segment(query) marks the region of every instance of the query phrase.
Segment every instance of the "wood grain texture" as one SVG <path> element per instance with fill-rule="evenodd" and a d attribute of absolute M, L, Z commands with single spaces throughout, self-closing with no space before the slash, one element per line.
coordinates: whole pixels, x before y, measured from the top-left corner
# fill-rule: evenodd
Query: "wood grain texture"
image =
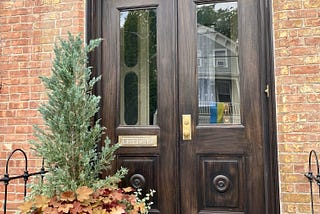
<path fill-rule="evenodd" d="M 181 135 L 181 114 L 191 114 L 193 121 L 197 116 L 197 84 L 196 61 L 197 48 L 196 15 L 196 4 L 209 3 L 213 1 L 171 0 L 109 0 L 89 1 L 89 37 L 93 38 L 100 37 L 104 39 L 101 47 L 91 58 L 90 63 L 94 65 L 94 75 L 102 74 L 102 80 L 95 89 L 96 93 L 102 96 L 101 110 L 98 115 L 102 117 L 102 125 L 107 126 L 107 134 L 115 144 L 119 135 L 158 135 L 158 148 L 122 148 L 117 151 L 117 163 L 114 168 L 124 165 L 137 174 L 145 174 L 150 186 L 155 186 L 157 191 L 156 205 L 154 213 L 172 214 L 248 213 L 279 213 L 276 151 L 274 123 L 274 103 L 266 98 L 263 91 L 267 81 L 272 84 L 272 68 L 266 65 L 271 61 L 270 52 L 270 34 L 265 34 L 270 26 L 268 8 L 263 0 L 247 0 L 239 1 L 239 31 L 241 86 L 241 125 L 224 125 L 202 126 L 192 123 L 192 141 L 183 141 Z M 119 30 L 119 11 L 136 8 L 157 8 L 157 46 L 158 82 L 158 126 L 119 126 L 120 69 Z M 229 177 L 233 185 L 230 195 L 217 193 L 210 181 L 219 174 Z M 271 99 L 275 92 L 271 92 Z"/>

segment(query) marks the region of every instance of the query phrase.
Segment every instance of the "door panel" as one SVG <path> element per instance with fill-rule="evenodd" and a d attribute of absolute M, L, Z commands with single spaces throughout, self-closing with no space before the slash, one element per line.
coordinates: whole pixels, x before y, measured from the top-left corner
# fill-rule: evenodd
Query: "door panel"
<path fill-rule="evenodd" d="M 220 208 L 219 209 L 223 209 L 221 208 L 236 211 L 244 211 L 244 199 L 242 194 L 244 191 L 245 174 L 244 173 L 244 159 L 242 155 L 237 156 L 232 154 L 232 155 L 215 156 L 201 155 L 198 160 L 199 166 L 199 173 L 200 177 L 199 182 L 199 192 L 202 192 L 198 195 L 200 204 L 198 206 L 201 211 Z"/>
<path fill-rule="evenodd" d="M 180 137 L 180 165 L 181 181 L 180 186 L 181 194 L 181 213 L 215 213 L 220 212 L 235 213 L 260 213 L 265 210 L 264 199 L 264 187 L 262 121 L 260 79 L 259 65 L 258 32 L 259 28 L 256 21 L 253 17 L 258 17 L 257 10 L 257 1 L 247 0 L 238 2 L 239 24 L 239 44 L 240 85 L 241 124 L 211 123 L 204 123 L 197 121 L 199 110 L 203 104 L 201 99 L 202 95 L 198 92 L 200 81 L 197 81 L 201 73 L 201 68 L 196 63 L 197 52 L 199 52 L 197 45 L 197 28 L 199 31 L 196 14 L 197 7 L 205 3 L 189 0 L 178 2 L 178 37 L 179 97 L 179 117 L 183 114 L 191 114 L 193 120 L 193 139 L 189 141 L 184 141 Z M 207 34 L 214 30 L 204 26 Z M 216 1 L 220 2 L 232 2 L 230 1 Z M 191 99 L 196 97 L 200 99 Z"/>
<path fill-rule="evenodd" d="M 142 188 L 145 193 L 147 189 L 156 189 L 156 194 L 153 200 L 154 204 L 150 213 L 176 213 L 178 209 L 178 189 L 174 187 L 178 186 L 178 174 L 176 166 L 177 160 L 177 146 L 176 142 L 177 124 L 177 107 L 175 103 L 176 84 L 175 55 L 176 34 L 174 18 L 175 4 L 168 0 L 136 0 L 132 1 L 122 0 L 102 1 L 102 35 L 103 39 L 102 56 L 102 79 L 101 87 L 103 99 L 101 111 L 102 123 L 107 129 L 107 133 L 113 143 L 125 143 L 118 151 L 114 169 L 124 166 L 130 171 L 121 185 L 125 186 L 129 185 L 137 188 Z M 155 69 L 157 79 L 155 83 L 157 87 L 154 95 L 150 88 L 151 68 Z M 149 10 L 155 13 L 156 22 L 152 26 L 146 17 Z M 156 40 L 156 45 L 150 46 L 151 41 L 146 39 L 154 29 Z M 152 96 L 156 96 L 156 105 L 151 104 Z M 151 48 L 155 48 L 155 53 L 150 54 Z M 154 59 L 156 66 L 148 62 Z M 151 112 L 152 106 L 156 106 Z M 152 141 L 152 145 L 148 143 Z"/>
<path fill-rule="evenodd" d="M 259 27 L 260 0 L 225 1 L 161 0 L 101 0 L 96 2 L 96 9 L 101 15 L 100 26 L 97 34 L 103 38 L 102 46 L 98 53 L 95 73 L 103 75 L 97 90 L 102 97 L 102 103 L 100 115 L 107 134 L 113 143 L 119 143 L 123 145 L 118 151 L 113 168 L 126 167 L 129 171 L 122 185 L 130 185 L 144 190 L 153 189 L 157 191 L 151 213 L 175 214 L 244 213 L 267 213 L 264 162 L 265 138 L 262 107 L 264 98 L 263 86 L 264 72 L 260 72 L 261 64 L 261 45 Z M 237 4 L 237 37 L 232 42 L 222 33 L 209 26 L 203 26 L 197 23 L 197 9 L 199 5 L 229 3 Z M 135 23 L 136 30 L 130 30 L 129 43 L 124 46 L 126 17 L 136 12 L 143 17 L 148 9 L 156 12 L 156 52 L 151 54 L 155 59 L 157 65 L 151 65 L 149 41 L 143 39 L 151 29 L 147 27 L 150 23 L 144 25 Z M 183 115 L 191 115 L 191 140 L 183 140 Z M 151 92 L 150 79 L 151 66 L 156 69 L 156 92 Z M 129 61 L 124 49 L 129 45 L 139 50 L 128 51 L 135 56 L 135 60 Z M 199 49 L 199 40 L 205 41 L 206 50 Z M 215 41 L 216 48 L 211 48 L 209 39 Z M 203 38 L 199 39 L 199 33 L 211 33 Z M 233 73 L 227 69 L 240 68 Z M 201 69 L 207 63 L 207 72 Z M 155 96 L 156 104 L 150 102 Z M 146 20 L 139 17 L 141 23 Z M 141 40 L 135 40 L 140 36 Z"/>

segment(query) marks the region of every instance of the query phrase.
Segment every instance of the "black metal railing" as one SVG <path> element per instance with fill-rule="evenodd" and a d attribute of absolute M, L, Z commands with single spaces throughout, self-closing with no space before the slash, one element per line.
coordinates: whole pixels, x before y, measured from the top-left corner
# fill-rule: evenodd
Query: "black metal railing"
<path fill-rule="evenodd" d="M 6 165 L 4 177 L 2 178 L 0 178 L 0 182 L 3 182 L 4 184 L 4 199 L 3 208 L 4 214 L 6 214 L 7 208 L 7 202 L 8 190 L 8 186 L 11 180 L 22 179 L 23 177 L 24 181 L 24 197 L 26 196 L 27 192 L 27 184 L 29 177 L 37 175 L 41 175 L 41 179 L 43 179 L 45 173 L 47 172 L 44 167 L 44 161 L 42 161 L 42 166 L 39 172 L 29 173 L 28 170 L 28 161 L 26 153 L 21 149 L 15 149 L 15 150 L 11 152 L 6 161 Z M 23 155 L 25 164 L 24 169 L 24 173 L 20 175 L 14 176 L 10 176 L 9 173 L 9 162 L 12 156 L 19 151 Z"/>
<path fill-rule="evenodd" d="M 319 196 L 320 194 L 320 175 L 319 160 L 317 154 L 315 150 L 311 150 L 309 154 L 309 171 L 304 175 L 308 178 L 310 185 L 310 194 L 311 208 L 312 214 L 314 214 L 314 203 L 313 186 L 313 181 L 315 181 L 319 188 Z M 314 156 L 316 163 L 315 161 L 317 171 L 316 173 L 318 173 L 315 176 L 312 170 L 312 156 Z"/>

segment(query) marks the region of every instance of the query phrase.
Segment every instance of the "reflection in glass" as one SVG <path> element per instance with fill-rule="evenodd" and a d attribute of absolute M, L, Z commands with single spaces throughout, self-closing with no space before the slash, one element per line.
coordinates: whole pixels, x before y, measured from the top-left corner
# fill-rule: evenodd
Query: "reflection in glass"
<path fill-rule="evenodd" d="M 157 53 L 156 10 L 154 9 L 121 11 L 120 14 L 120 93 L 120 125 L 155 125 L 157 118 Z"/>
<path fill-rule="evenodd" d="M 238 21 L 237 2 L 227 2 L 225 3 L 218 3 L 197 5 L 197 64 L 198 86 L 198 124 L 205 124 L 228 123 L 240 124 L 240 95 L 239 82 L 240 78 L 238 60 Z"/>
<path fill-rule="evenodd" d="M 132 72 L 130 72 L 126 74 L 124 82 L 124 105 L 125 103 L 124 109 L 125 113 L 124 111 L 125 120 L 127 125 L 135 125 L 138 121 L 138 117 L 137 119 L 138 113 L 138 98 L 137 100 L 138 92 L 138 79 L 136 73 Z"/>

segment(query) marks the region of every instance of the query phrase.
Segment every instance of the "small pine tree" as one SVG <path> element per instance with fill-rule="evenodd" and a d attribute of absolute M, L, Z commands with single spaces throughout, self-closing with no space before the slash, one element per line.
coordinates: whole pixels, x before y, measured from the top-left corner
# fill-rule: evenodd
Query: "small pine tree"
<path fill-rule="evenodd" d="M 44 128 L 35 126 L 35 135 L 38 140 L 31 142 L 37 155 L 45 158 L 46 167 L 49 172 L 45 176 L 44 182 L 36 182 L 31 185 L 32 194 L 42 194 L 51 197 L 65 191 L 70 190 L 74 191 L 81 186 L 86 186 L 92 188 L 99 188 L 103 186 L 115 184 L 124 176 L 127 170 L 121 169 L 116 174 L 99 180 L 100 173 L 109 168 L 114 157 L 114 153 L 118 147 L 117 145 L 111 145 L 108 137 L 104 142 L 101 152 L 97 152 L 96 148 L 102 137 L 104 128 L 100 126 L 99 121 L 93 122 L 93 118 L 98 111 L 100 98 L 92 93 L 93 87 L 100 78 L 91 78 L 91 69 L 87 66 L 88 62 L 88 54 L 101 43 L 100 39 L 90 41 L 89 45 L 84 45 L 83 41 L 79 35 L 75 37 L 70 34 L 67 40 L 60 39 L 60 44 L 54 47 L 55 58 L 53 62 L 52 75 L 49 77 L 41 77 L 48 94 L 48 102 L 40 106 L 39 110 L 43 117 L 45 124 Z"/>

